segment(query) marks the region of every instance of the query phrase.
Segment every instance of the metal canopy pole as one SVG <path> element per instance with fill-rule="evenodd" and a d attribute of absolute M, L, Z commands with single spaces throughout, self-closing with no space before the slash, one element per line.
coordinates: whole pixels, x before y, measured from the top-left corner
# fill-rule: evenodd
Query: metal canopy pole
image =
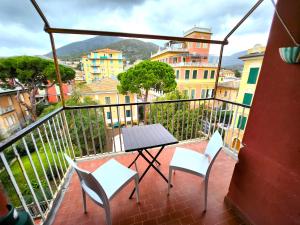
<path fill-rule="evenodd" d="M 228 43 L 228 39 L 240 26 L 256 9 L 264 0 L 258 0 L 255 4 L 246 14 L 232 29 L 225 37 L 223 41 L 224 43 Z M 213 97 L 215 100 L 217 91 L 219 75 L 221 67 L 223 54 L 224 46 L 224 44 L 221 45 L 221 46 L 219 58 L 218 63 L 217 73 L 216 78 L 215 86 L 213 94 Z"/>

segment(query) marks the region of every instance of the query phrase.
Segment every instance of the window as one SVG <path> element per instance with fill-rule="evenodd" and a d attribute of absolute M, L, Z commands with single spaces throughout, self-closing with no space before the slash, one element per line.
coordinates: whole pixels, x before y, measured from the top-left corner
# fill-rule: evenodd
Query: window
<path fill-rule="evenodd" d="M 111 97 L 105 97 L 105 104 L 110 104 L 111 103 L 110 98 Z"/>
<path fill-rule="evenodd" d="M 189 78 L 190 70 L 185 70 L 185 79 L 188 80 Z"/>
<path fill-rule="evenodd" d="M 202 46 L 203 48 L 207 48 L 208 46 L 208 44 L 207 43 L 203 43 Z"/>
<path fill-rule="evenodd" d="M 188 90 L 183 90 L 184 97 L 187 97 L 188 95 Z"/>
<path fill-rule="evenodd" d="M 113 60 L 110 60 L 110 63 L 113 64 Z"/>
<path fill-rule="evenodd" d="M 10 95 L 8 98 L 8 104 L 11 105 L 12 105 L 12 101 Z"/>
<path fill-rule="evenodd" d="M 5 118 L 6 120 L 7 126 L 11 126 L 14 125 L 15 121 L 15 119 L 13 115 L 11 115 Z"/>
<path fill-rule="evenodd" d="M 117 61 L 121 64 L 122 63 L 122 59 L 120 59 Z"/>
<path fill-rule="evenodd" d="M 130 96 L 125 96 L 125 103 L 128 103 L 126 104 L 130 103 Z"/>
<path fill-rule="evenodd" d="M 176 79 L 179 79 L 179 70 L 176 70 Z"/>
<path fill-rule="evenodd" d="M 126 117 L 131 117 L 131 111 L 130 110 L 126 110 Z"/>
<path fill-rule="evenodd" d="M 191 99 L 194 99 L 195 97 L 195 89 L 192 89 L 191 92 Z"/>
<path fill-rule="evenodd" d="M 193 70 L 193 79 L 197 79 L 197 70 Z"/>
<path fill-rule="evenodd" d="M 259 71 L 259 68 L 250 68 L 250 70 L 247 82 L 249 84 L 256 84 Z"/>
<path fill-rule="evenodd" d="M 208 98 L 212 97 L 212 96 L 214 89 L 207 89 L 206 94 L 207 99 Z"/>
<path fill-rule="evenodd" d="M 201 45 L 198 41 L 196 44 L 196 48 L 201 48 Z"/>
<path fill-rule="evenodd" d="M 202 89 L 201 92 L 201 98 L 205 98 L 206 96 L 206 89 Z"/>
<path fill-rule="evenodd" d="M 210 78 L 213 79 L 214 79 L 215 71 L 216 70 L 211 70 L 211 73 Z"/>
<path fill-rule="evenodd" d="M 242 129 L 240 130 L 244 130 L 245 129 L 246 121 L 247 121 L 247 117 L 243 116 L 240 115 L 238 121 L 237 128 Z"/>
<path fill-rule="evenodd" d="M 103 64 L 104 64 L 104 60 L 100 60 L 100 63 Z"/>
<path fill-rule="evenodd" d="M 243 104 L 250 106 L 252 101 L 253 94 L 249 93 L 245 93 L 244 96 L 243 100 Z"/>
<path fill-rule="evenodd" d="M 224 97 L 227 97 L 227 93 L 228 94 L 226 90 L 224 93 Z"/>
<path fill-rule="evenodd" d="M 107 112 L 106 115 L 107 113 L 107 119 L 111 119 L 111 112 Z"/>
<path fill-rule="evenodd" d="M 208 77 L 208 70 L 204 70 L 204 79 L 207 79 Z"/>

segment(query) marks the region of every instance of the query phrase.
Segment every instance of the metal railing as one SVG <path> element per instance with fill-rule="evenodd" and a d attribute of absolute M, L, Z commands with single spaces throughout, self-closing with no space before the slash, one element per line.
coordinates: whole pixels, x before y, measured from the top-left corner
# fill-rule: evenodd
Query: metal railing
<path fill-rule="evenodd" d="M 147 124 L 160 123 L 180 141 L 208 138 L 217 128 L 224 139 L 224 148 L 233 155 L 237 155 L 244 127 L 240 119 L 247 115 L 248 106 L 217 99 L 208 99 L 188 99 L 120 104 L 81 106 L 68 106 L 54 111 L 0 143 L 0 178 L 5 189 L 14 205 L 28 212 L 32 219 L 40 218 L 42 222 L 46 221 L 48 214 L 52 207 L 53 203 L 60 191 L 69 171 L 69 167 L 63 155 L 64 152 L 74 158 L 79 158 L 124 151 L 121 127 L 136 126 Z M 234 141 L 237 137 L 240 142 Z"/>

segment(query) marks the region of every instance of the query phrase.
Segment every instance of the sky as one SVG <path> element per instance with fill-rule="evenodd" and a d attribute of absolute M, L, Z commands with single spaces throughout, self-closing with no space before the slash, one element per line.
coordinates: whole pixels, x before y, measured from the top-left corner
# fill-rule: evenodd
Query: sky
<path fill-rule="evenodd" d="M 213 33 L 212 39 L 221 40 L 255 3 L 255 0 L 108 0 L 50 0 L 52 1 L 36 0 L 45 14 L 51 26 L 56 27 L 113 31 L 168 35 L 182 36 L 183 32 L 195 26 L 211 28 Z M 0 5 L 0 57 L 18 55 L 41 55 L 45 54 L 51 50 L 49 39 L 49 35 L 43 31 L 44 24 L 31 4 L 29 0 L 1 0 Z M 251 48 L 256 44 L 261 44 L 266 45 L 269 31 L 274 11 L 270 1 L 264 1 L 259 7 L 234 34 L 229 40 L 229 44 L 225 48 L 224 55 L 228 55 Z M 57 48 L 72 42 L 94 37 L 90 36 L 77 35 L 55 34 L 55 42 Z M 211 45 L 210 54 L 218 55 L 220 47 L 219 45 Z M 146 39 L 143 41 L 149 41 L 162 45 L 164 42 Z"/>

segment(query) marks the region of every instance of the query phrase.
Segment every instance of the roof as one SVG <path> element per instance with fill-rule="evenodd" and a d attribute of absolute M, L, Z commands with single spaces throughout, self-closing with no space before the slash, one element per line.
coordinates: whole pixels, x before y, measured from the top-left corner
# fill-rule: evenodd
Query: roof
<path fill-rule="evenodd" d="M 119 83 L 119 81 L 117 79 L 108 77 L 106 77 L 100 80 L 89 84 L 85 84 L 85 85 L 79 88 L 81 94 L 102 93 L 101 92 L 105 93 L 110 92 L 118 93 L 117 86 Z"/>
<path fill-rule="evenodd" d="M 239 80 L 235 80 L 227 81 L 219 82 L 218 85 L 220 87 L 222 87 L 234 89 L 239 89 L 240 83 L 240 78 Z"/>
<path fill-rule="evenodd" d="M 0 88 L 0 95 L 5 95 L 15 93 L 18 91 L 22 91 L 22 90 L 19 86 L 18 88 L 12 89 L 8 89 Z"/>
<path fill-rule="evenodd" d="M 211 28 L 204 28 L 196 27 L 196 26 L 190 29 L 185 32 L 184 31 L 184 36 L 186 36 L 194 32 L 207 33 L 212 34 Z"/>
<path fill-rule="evenodd" d="M 99 52 L 114 53 L 121 53 L 121 51 L 111 49 L 107 48 L 103 49 L 98 49 L 91 52 Z"/>
<path fill-rule="evenodd" d="M 244 55 L 239 57 L 239 59 L 245 59 L 257 57 L 263 57 L 264 56 L 264 52 L 260 52 L 256 53 L 252 53 Z"/>

